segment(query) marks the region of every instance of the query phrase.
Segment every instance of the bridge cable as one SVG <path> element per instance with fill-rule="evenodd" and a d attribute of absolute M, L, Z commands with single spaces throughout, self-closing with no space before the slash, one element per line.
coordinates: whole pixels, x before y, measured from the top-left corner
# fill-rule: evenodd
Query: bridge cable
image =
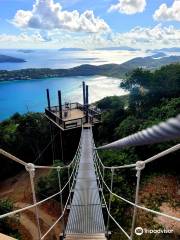
<path fill-rule="evenodd" d="M 14 215 L 21 212 L 32 208 L 36 206 L 38 206 L 43 203 L 55 197 L 63 192 L 69 184 L 69 182 L 71 179 L 75 170 L 75 165 L 73 169 L 73 170 L 70 176 L 70 177 L 61 190 L 61 191 L 58 192 L 48 197 L 47 198 L 40 201 L 35 204 L 30 205 L 26 207 L 16 210 L 12 211 L 11 212 L 0 215 L 0 219 Z"/>
<path fill-rule="evenodd" d="M 113 192 L 111 192 L 110 188 L 109 188 L 104 180 L 103 180 L 101 172 L 99 172 L 99 176 L 100 176 L 104 185 L 107 189 L 108 191 L 112 193 L 112 195 L 128 203 L 133 206 L 138 208 L 152 213 L 155 214 L 166 217 L 167 218 L 177 221 L 180 221 L 180 218 L 175 217 L 170 215 L 155 211 L 156 210 L 152 210 L 148 208 L 140 206 L 141 205 L 136 205 L 136 204 L 118 195 Z M 138 166 L 139 162 L 143 162 L 142 161 L 138 161 L 137 164 Z"/>
<path fill-rule="evenodd" d="M 75 179 L 74 177 L 71 187 L 67 200 L 65 204 L 64 209 L 61 215 L 60 216 L 55 222 L 48 230 L 40 239 L 41 240 L 43 240 L 49 233 L 56 225 L 63 217 L 65 213 L 66 209 L 70 199 L 71 194 L 74 184 Z M 75 166 L 76 172 L 77 170 L 77 165 L 78 167 L 77 163 L 77 161 Z"/>
<path fill-rule="evenodd" d="M 107 149 L 120 149 L 126 147 L 133 146 L 137 146 L 150 144 L 157 143 L 165 141 L 173 140 L 179 138 L 180 138 L 180 114 L 175 118 L 171 118 L 165 122 L 163 122 L 157 125 L 155 125 L 150 128 L 140 131 L 139 132 L 126 137 L 106 145 L 96 148 L 100 150 Z"/>
<path fill-rule="evenodd" d="M 108 215 L 108 219 L 110 217 L 121 231 L 123 232 L 128 239 L 130 239 L 130 237 L 127 233 L 116 220 L 111 214 L 110 211 L 110 209 L 107 204 L 104 194 L 104 192 L 102 192 L 102 197 L 104 201 L 105 207 L 107 211 Z M 95 164 L 97 168 L 99 173 L 98 175 L 98 177 L 100 173 L 100 169 L 98 164 L 96 160 Z M 100 181 L 100 180 L 99 178 L 99 183 L 102 189 L 102 187 Z M 108 232 L 108 228 L 106 228 L 107 233 Z M 113 195 L 112 192 L 109 194 Z M 113 170 L 112 170 L 113 172 L 115 171 Z M 109 227 L 108 224 L 107 227 Z M 112 180 L 112 177 L 111 178 Z"/>

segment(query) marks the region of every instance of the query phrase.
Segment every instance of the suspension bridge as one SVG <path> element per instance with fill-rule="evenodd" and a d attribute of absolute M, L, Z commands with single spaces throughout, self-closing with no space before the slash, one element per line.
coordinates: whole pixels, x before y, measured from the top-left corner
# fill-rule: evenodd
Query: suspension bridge
<path fill-rule="evenodd" d="M 98 155 L 98 151 L 102 151 L 106 149 L 122 148 L 156 143 L 176 139 L 180 137 L 180 115 L 157 125 L 126 137 L 117 141 L 98 148 L 96 148 L 93 137 L 93 125 L 100 122 L 99 111 L 90 109 L 88 105 L 88 87 L 83 84 L 83 106 L 77 103 L 70 106 L 63 107 L 61 104 L 61 93 L 58 91 L 59 107 L 51 107 L 50 102 L 49 93 L 47 90 L 48 104 L 46 111 L 46 117 L 62 131 L 81 127 L 81 135 L 78 147 L 75 155 L 70 164 L 63 166 L 42 166 L 31 163 L 27 163 L 5 151 L 0 148 L 0 154 L 24 166 L 29 175 L 31 187 L 33 203 L 23 208 L 14 210 L 8 213 L 0 215 L 0 219 L 6 218 L 30 209 L 34 209 L 37 223 L 38 234 L 35 238 L 38 240 L 48 239 L 49 234 L 60 221 L 63 229 L 58 238 L 62 239 L 70 240 L 77 239 L 75 240 L 87 239 L 102 240 L 109 239 L 111 235 L 110 222 L 111 220 L 123 234 L 126 239 L 133 240 L 137 216 L 137 210 L 140 209 L 148 213 L 170 219 L 170 220 L 180 222 L 180 218 L 142 206 L 139 201 L 139 196 L 141 173 L 149 163 L 180 149 L 180 143 L 143 161 L 138 161 L 129 165 L 115 166 L 105 166 Z M 59 187 L 58 192 L 38 202 L 35 190 L 35 184 L 34 180 L 37 169 L 49 169 L 57 171 L 57 179 Z M 137 182 L 136 185 L 135 198 L 133 202 L 117 194 L 113 191 L 113 187 L 115 179 L 114 176 L 118 169 L 135 169 Z M 40 221 L 40 217 L 39 206 L 44 203 L 57 196 L 60 196 L 61 212 L 59 217 L 54 223 L 46 232 L 42 232 Z M 129 204 L 133 209 L 131 228 L 128 232 L 122 226 L 121 219 L 115 219 L 112 213 L 112 197 Z M 62 186 L 62 171 L 67 170 L 68 179 Z M 105 171 L 109 171 L 111 175 L 111 181 L 109 186 L 105 179 Z M 63 193 L 68 190 L 68 195 L 64 204 Z M 68 218 L 65 222 L 65 215 L 69 210 Z M 108 217 L 104 219 L 104 209 Z M 109 199 L 105 193 L 106 190 L 109 194 Z"/>

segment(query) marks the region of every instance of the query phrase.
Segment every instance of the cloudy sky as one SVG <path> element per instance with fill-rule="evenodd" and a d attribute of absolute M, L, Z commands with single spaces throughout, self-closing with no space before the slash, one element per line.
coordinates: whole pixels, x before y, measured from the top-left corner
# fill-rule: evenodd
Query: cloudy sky
<path fill-rule="evenodd" d="M 78 47 L 90 49 L 102 47 L 108 47 L 127 46 L 135 48 L 150 49 L 166 47 L 180 47 L 180 0 L 0 0 L 0 48 L 51 48 L 74 47 Z"/>

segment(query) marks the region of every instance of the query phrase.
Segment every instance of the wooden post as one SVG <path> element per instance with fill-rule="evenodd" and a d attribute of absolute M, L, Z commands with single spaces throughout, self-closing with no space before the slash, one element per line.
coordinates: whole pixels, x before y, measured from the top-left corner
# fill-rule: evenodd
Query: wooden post
<path fill-rule="evenodd" d="M 62 104 L 61 91 L 58 91 L 58 95 L 59 109 L 59 115 L 62 120 Z"/>
<path fill-rule="evenodd" d="M 89 117 L 88 111 L 89 97 L 89 88 L 87 84 L 86 87 L 86 121 L 88 124 L 88 115 Z"/>
<path fill-rule="evenodd" d="M 83 82 L 83 105 L 87 104 L 86 103 L 86 86 L 84 80 Z"/>
<path fill-rule="evenodd" d="M 48 109 L 49 110 L 51 110 L 50 97 L 49 93 L 49 89 L 46 89 L 47 95 Z"/>
<path fill-rule="evenodd" d="M 88 106 L 89 102 L 89 87 L 90 86 L 86 85 L 86 103 Z"/>

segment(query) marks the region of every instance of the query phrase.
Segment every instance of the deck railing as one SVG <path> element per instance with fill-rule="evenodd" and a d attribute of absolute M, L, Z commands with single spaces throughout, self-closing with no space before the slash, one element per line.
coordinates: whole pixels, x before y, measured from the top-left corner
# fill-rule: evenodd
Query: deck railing
<path fill-rule="evenodd" d="M 75 103 L 70 103 L 62 105 L 62 111 L 64 111 L 78 109 L 84 112 L 84 116 L 78 118 L 66 120 L 65 118 L 61 118 L 59 112 L 59 106 L 51 106 L 50 110 L 49 108 L 46 108 L 45 110 L 46 116 L 52 120 L 65 130 L 73 128 L 82 127 L 83 124 L 86 123 L 86 106 L 83 105 L 77 102 L 73 102 Z M 101 122 L 101 112 L 99 112 L 89 107 L 88 110 L 88 122 L 94 124 L 100 122 Z"/>

